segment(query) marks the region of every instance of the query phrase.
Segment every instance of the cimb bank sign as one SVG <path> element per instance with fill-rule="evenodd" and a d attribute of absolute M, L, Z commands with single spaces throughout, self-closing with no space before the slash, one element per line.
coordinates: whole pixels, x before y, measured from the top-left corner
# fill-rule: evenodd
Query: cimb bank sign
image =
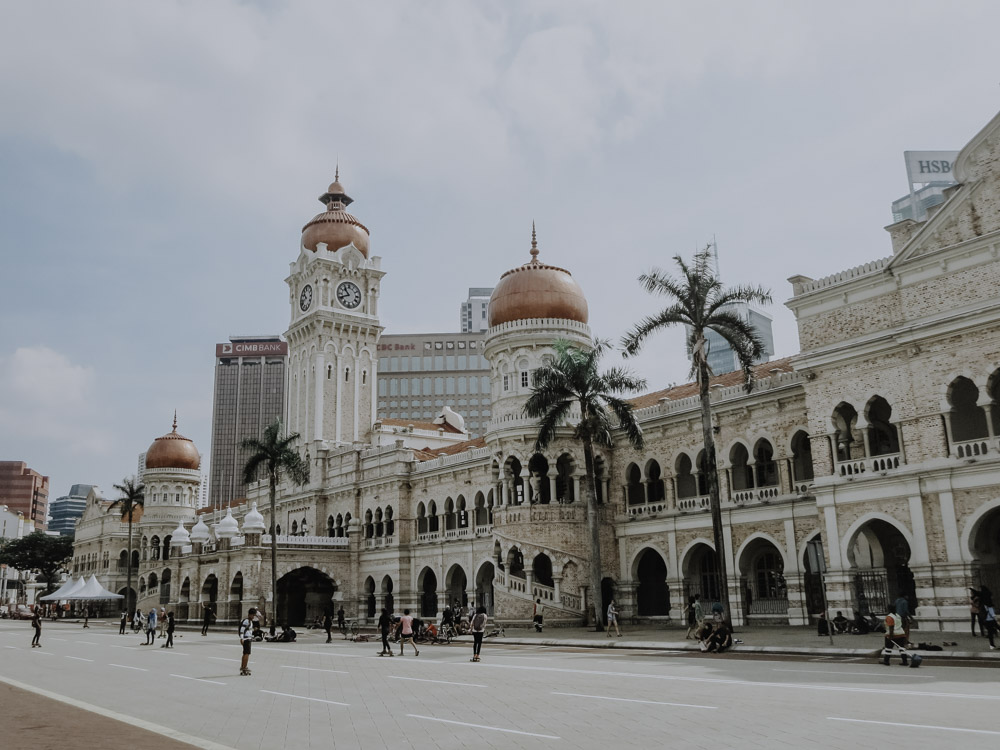
<path fill-rule="evenodd" d="M 955 151 L 904 151 L 907 173 L 910 184 L 920 184 L 934 182 L 955 182 L 954 171 L 954 164 L 959 152 Z"/>
<path fill-rule="evenodd" d="M 216 357 L 288 356 L 288 342 L 227 342 L 216 345 Z"/>

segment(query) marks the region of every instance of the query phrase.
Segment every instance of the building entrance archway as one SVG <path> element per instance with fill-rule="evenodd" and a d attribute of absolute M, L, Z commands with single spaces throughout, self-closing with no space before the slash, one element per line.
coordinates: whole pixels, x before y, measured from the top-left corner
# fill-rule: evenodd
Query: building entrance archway
<path fill-rule="evenodd" d="M 698 543 L 688 552 L 686 564 L 683 571 L 687 597 L 692 597 L 699 594 L 706 607 L 720 599 L 720 585 L 715 552 L 708 544 Z"/>
<path fill-rule="evenodd" d="M 420 598 L 420 616 L 432 618 L 436 617 L 438 608 L 437 595 L 437 579 L 435 573 L 429 568 L 425 568 L 422 572 L 418 580 L 418 587 L 421 593 Z"/>
<path fill-rule="evenodd" d="M 859 528 L 848 545 L 848 560 L 851 566 L 852 589 L 855 609 L 864 615 L 886 613 L 889 606 L 900 596 L 905 596 L 909 601 L 911 612 L 915 611 L 917 604 L 913 574 L 908 567 L 911 551 L 902 530 L 885 520 L 876 518 L 868 521 Z"/>
<path fill-rule="evenodd" d="M 995 603 L 1000 592 L 1000 508 L 996 508 L 981 519 L 976 526 L 973 533 L 970 546 L 974 557 L 974 578 L 977 589 L 982 590 L 985 586 L 993 596 Z"/>
<path fill-rule="evenodd" d="M 637 615 L 642 616 L 665 616 L 669 614 L 670 608 L 670 599 L 669 588 L 666 582 L 667 574 L 667 566 L 661 555 L 653 549 L 647 549 L 641 553 L 636 566 L 635 578 L 638 585 L 636 590 L 637 606 Z"/>
<path fill-rule="evenodd" d="M 301 567 L 287 573 L 277 581 L 277 605 L 275 613 L 277 623 L 300 627 L 322 616 L 324 612 L 331 604 L 336 587 L 330 577 L 320 571 L 310 567 Z"/>
<path fill-rule="evenodd" d="M 476 605 L 484 607 L 491 617 L 494 613 L 494 593 L 493 582 L 495 575 L 495 569 L 492 562 L 485 562 L 480 567 L 476 577 Z"/>
<path fill-rule="evenodd" d="M 447 597 L 446 606 L 454 606 L 457 602 L 459 607 L 468 605 L 467 584 L 467 577 L 465 571 L 460 565 L 456 564 L 450 568 L 446 577 L 446 581 Z"/>

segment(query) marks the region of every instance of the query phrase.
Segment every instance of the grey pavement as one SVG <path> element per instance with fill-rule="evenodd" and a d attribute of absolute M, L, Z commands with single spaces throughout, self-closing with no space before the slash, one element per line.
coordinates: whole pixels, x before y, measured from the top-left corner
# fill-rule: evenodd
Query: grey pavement
<path fill-rule="evenodd" d="M 138 635 L 117 635 L 117 624 L 93 624 L 87 631 L 72 623 L 44 624 L 41 649 L 31 649 L 28 622 L 0 621 L 0 682 L 91 712 L 95 721 L 119 719 L 169 740 L 211 749 L 336 748 L 494 748 L 664 746 L 703 748 L 846 747 L 938 747 L 955 740 L 974 746 L 996 745 L 1000 736 L 994 717 L 1000 705 L 1000 673 L 991 665 L 925 665 L 917 670 L 877 664 L 870 654 L 771 656 L 743 659 L 637 646 L 647 639 L 642 631 L 627 634 L 633 648 L 604 650 L 591 647 L 604 635 L 575 632 L 587 645 L 545 645 L 549 636 L 569 634 L 569 630 L 486 641 L 482 663 L 472 664 L 468 645 L 422 646 L 420 656 L 377 657 L 375 643 L 325 642 L 325 634 L 307 630 L 296 644 L 254 644 L 251 678 L 237 676 L 240 650 L 235 633 L 218 627 L 208 638 L 186 630 L 173 650 L 141 645 Z M 65 734 L 57 743 L 38 729 L 52 705 L 44 701 L 44 712 L 1 716 L 3 737 L 14 747 L 65 747 Z M 160 750 L 153 740 L 141 743 L 144 750 Z"/>

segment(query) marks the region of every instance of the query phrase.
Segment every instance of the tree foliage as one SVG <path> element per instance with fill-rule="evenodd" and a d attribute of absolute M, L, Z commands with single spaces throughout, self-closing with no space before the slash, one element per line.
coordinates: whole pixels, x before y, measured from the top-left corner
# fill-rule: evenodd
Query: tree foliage
<path fill-rule="evenodd" d="M 36 531 L 19 539 L 0 541 L 0 563 L 22 571 L 36 571 L 50 590 L 58 575 L 73 558 L 73 538 L 66 536 L 51 536 L 40 531 Z"/>

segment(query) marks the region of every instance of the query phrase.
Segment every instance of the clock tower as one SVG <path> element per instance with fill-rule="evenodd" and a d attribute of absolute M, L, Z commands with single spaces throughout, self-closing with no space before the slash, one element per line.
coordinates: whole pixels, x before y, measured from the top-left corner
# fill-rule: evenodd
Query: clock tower
<path fill-rule="evenodd" d="M 321 440 L 332 446 L 367 440 L 376 416 L 377 343 L 383 329 L 378 320 L 379 285 L 384 273 L 380 268 L 381 257 L 369 256 L 369 234 L 367 228 L 345 209 L 352 201 L 339 181 L 339 169 L 334 182 L 320 199 L 327 209 L 304 225 L 298 259 L 291 264 L 287 282 L 292 316 L 285 336 L 289 345 L 287 393 L 287 430 L 300 433 L 306 445 Z"/>

